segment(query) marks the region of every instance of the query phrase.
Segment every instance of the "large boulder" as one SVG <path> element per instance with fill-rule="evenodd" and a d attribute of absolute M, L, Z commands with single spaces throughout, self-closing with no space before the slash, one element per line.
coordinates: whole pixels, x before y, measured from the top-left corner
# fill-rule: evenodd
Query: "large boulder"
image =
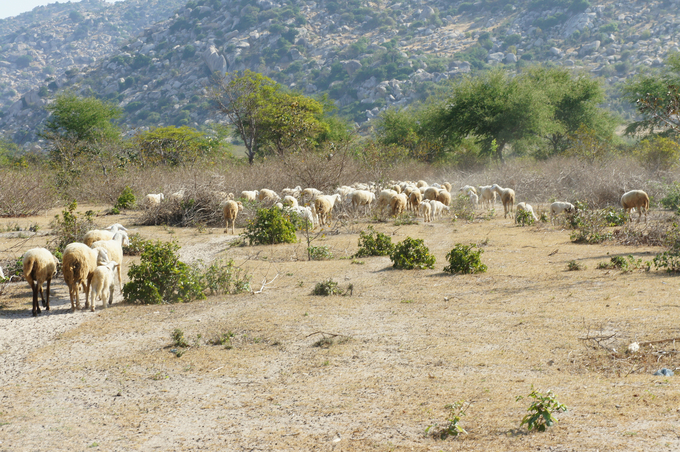
<path fill-rule="evenodd" d="M 341 62 L 343 65 L 343 69 L 351 76 L 359 69 L 364 66 L 357 60 L 347 60 Z"/>
<path fill-rule="evenodd" d="M 222 55 L 220 55 L 217 49 L 213 44 L 203 53 L 203 58 L 210 71 L 213 72 L 226 73 L 227 69 L 227 63 L 225 57 Z"/>
<path fill-rule="evenodd" d="M 583 56 L 586 55 L 590 54 L 597 51 L 599 49 L 601 42 L 597 40 L 590 43 L 583 45 L 579 51 L 579 55 Z"/>

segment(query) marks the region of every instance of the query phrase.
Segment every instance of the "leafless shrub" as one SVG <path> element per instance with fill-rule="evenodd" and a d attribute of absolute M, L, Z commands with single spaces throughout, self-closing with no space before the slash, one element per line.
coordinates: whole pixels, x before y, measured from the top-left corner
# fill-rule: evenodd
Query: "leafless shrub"
<path fill-rule="evenodd" d="M 359 173 L 357 162 L 352 158 L 352 142 L 343 142 L 339 143 L 329 143 L 320 150 L 312 149 L 303 149 L 296 153 L 286 155 L 282 160 L 282 171 L 289 176 L 289 182 L 292 186 L 299 185 L 306 187 L 313 187 L 323 191 L 330 191 L 344 182 L 350 180 L 355 181 Z"/>
<path fill-rule="evenodd" d="M 138 221 L 140 225 L 157 225 L 161 224 L 182 227 L 209 226 L 218 227 L 223 225 L 222 209 L 220 205 L 223 200 L 207 185 L 200 185 L 186 190 L 182 200 L 166 199 L 157 206 L 146 209 Z"/>
<path fill-rule="evenodd" d="M 52 187 L 48 171 L 39 167 L 29 169 L 11 170 L 3 169 L 0 178 L 0 217 L 19 217 L 37 215 L 55 206 L 56 196 Z"/>

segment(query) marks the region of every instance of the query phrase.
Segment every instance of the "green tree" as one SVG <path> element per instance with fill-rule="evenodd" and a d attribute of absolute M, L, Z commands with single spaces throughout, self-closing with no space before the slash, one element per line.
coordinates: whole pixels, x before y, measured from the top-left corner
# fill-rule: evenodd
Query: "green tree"
<path fill-rule="evenodd" d="M 680 53 L 676 52 L 667 57 L 664 67 L 660 70 L 649 70 L 641 73 L 625 83 L 622 89 L 622 97 L 634 105 L 642 118 L 627 125 L 625 133 L 629 135 L 647 135 L 658 134 L 664 136 L 676 135 L 680 130 L 680 121 L 677 116 L 680 111 L 680 94 L 677 89 L 680 85 Z"/>
<path fill-rule="evenodd" d="M 378 142 L 385 146 L 398 146 L 407 150 L 409 157 L 430 162 L 441 158 L 450 150 L 445 139 L 439 134 L 435 132 L 437 126 L 438 110 L 432 106 L 436 103 L 429 101 L 423 104 L 410 106 L 403 109 L 387 109 L 380 116 L 376 122 L 375 130 Z"/>
<path fill-rule="evenodd" d="M 223 145 L 219 139 L 209 137 L 197 130 L 187 126 L 178 127 L 170 126 L 153 129 L 136 135 L 132 141 L 134 149 L 138 149 L 140 164 L 145 165 L 167 164 L 173 166 L 190 163 L 195 163 L 197 159 L 211 155 L 221 149 Z"/>
<path fill-rule="evenodd" d="M 525 75 L 511 76 L 508 72 L 499 69 L 474 77 L 467 77 L 452 86 L 451 91 L 447 99 L 438 106 L 438 113 L 433 121 L 434 131 L 453 143 L 460 142 L 468 136 L 474 136 L 482 146 L 482 153 L 493 153 L 498 160 L 504 161 L 504 151 L 507 145 L 524 145 L 539 142 L 541 138 L 557 130 L 552 120 L 554 109 L 550 103 L 549 96 L 529 81 Z"/>

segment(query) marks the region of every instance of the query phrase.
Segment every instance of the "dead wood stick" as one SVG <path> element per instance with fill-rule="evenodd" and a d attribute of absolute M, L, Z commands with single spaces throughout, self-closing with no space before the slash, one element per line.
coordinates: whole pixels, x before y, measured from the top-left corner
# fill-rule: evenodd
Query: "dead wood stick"
<path fill-rule="evenodd" d="M 254 294 L 257 294 L 262 293 L 266 286 L 272 283 L 279 275 L 279 273 L 277 273 L 277 274 L 271 281 L 267 282 L 266 278 L 264 278 L 261 289 L 257 291 L 254 292 Z"/>
<path fill-rule="evenodd" d="M 612 338 L 616 336 L 616 334 L 613 334 L 609 336 L 596 336 L 579 338 L 579 340 L 594 340 L 597 342 L 601 340 L 607 340 Z M 638 344 L 641 345 L 643 344 Z"/>
<path fill-rule="evenodd" d="M 675 337 L 677 338 L 671 338 L 659 340 L 652 341 L 640 342 L 637 344 L 640 346 L 656 344 L 668 342 L 680 341 L 680 337 Z"/>
<path fill-rule="evenodd" d="M 340 336 L 345 337 L 349 337 L 349 336 L 341 334 L 331 333 L 321 331 L 317 331 L 306 336 L 306 338 L 310 337 L 314 335 L 319 334 L 326 335 L 334 337 Z"/>

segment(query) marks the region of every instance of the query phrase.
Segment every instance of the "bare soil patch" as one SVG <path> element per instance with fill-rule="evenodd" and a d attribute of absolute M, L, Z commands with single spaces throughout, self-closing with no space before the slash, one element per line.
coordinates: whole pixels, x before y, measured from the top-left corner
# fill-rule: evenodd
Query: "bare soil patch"
<path fill-rule="evenodd" d="M 261 293 L 213 297 L 192 304 L 143 306 L 123 304 L 117 290 L 113 308 L 70 313 L 68 291 L 60 277 L 53 286 L 52 311 L 37 318 L 30 317 L 30 289 L 25 282 L 10 285 L 0 299 L 0 450 L 369 450 L 386 451 L 473 450 L 634 451 L 679 450 L 677 422 L 680 398 L 675 377 L 652 377 L 654 369 L 678 365 L 673 343 L 644 349 L 644 360 L 625 354 L 628 343 L 680 336 L 678 295 L 680 279 L 659 272 L 598 270 L 597 264 L 619 254 L 651 259 L 659 248 L 572 244 L 567 230 L 547 226 L 517 227 L 497 214 L 493 220 L 463 223 L 444 218 L 427 225 L 373 224 L 378 231 L 391 234 L 394 242 L 410 237 L 423 238 L 437 259 L 436 270 L 394 271 L 388 257 L 345 259 L 356 251 L 361 223 L 315 241 L 314 245 L 328 245 L 336 256 L 333 260 L 307 262 L 304 244 L 232 248 L 222 229 L 134 228 L 146 238 L 179 241 L 183 260 L 231 258 L 252 273 L 254 290 L 278 275 Z M 569 409 L 547 433 L 528 433 L 517 428 L 530 402 L 515 402 L 515 396 L 529 394 L 532 385 L 543 392 L 550 388 Z M 452 276 L 443 272 L 445 254 L 457 243 L 485 243 L 482 261 L 490 268 L 486 274 Z M 444 405 L 460 400 L 473 403 L 461 423 L 469 434 L 442 442 L 423 434 L 428 425 L 445 422 Z M 27 238 L 0 237 L 0 260 L 46 242 L 49 236 Z M 313 285 L 330 277 L 344 287 L 353 284 L 353 296 L 312 297 Z M 180 328 L 191 345 L 179 357 L 170 335 Z M 567 262 L 574 260 L 588 267 L 581 271 L 567 271 Z M 131 223 L 132 218 L 112 216 L 101 221 Z M 602 344 L 580 337 L 613 336 Z M 54 213 L 26 220 L 46 224 Z M 226 334 L 233 336 L 227 344 L 211 345 Z M 335 339 L 332 343 L 318 344 L 323 337 Z"/>

